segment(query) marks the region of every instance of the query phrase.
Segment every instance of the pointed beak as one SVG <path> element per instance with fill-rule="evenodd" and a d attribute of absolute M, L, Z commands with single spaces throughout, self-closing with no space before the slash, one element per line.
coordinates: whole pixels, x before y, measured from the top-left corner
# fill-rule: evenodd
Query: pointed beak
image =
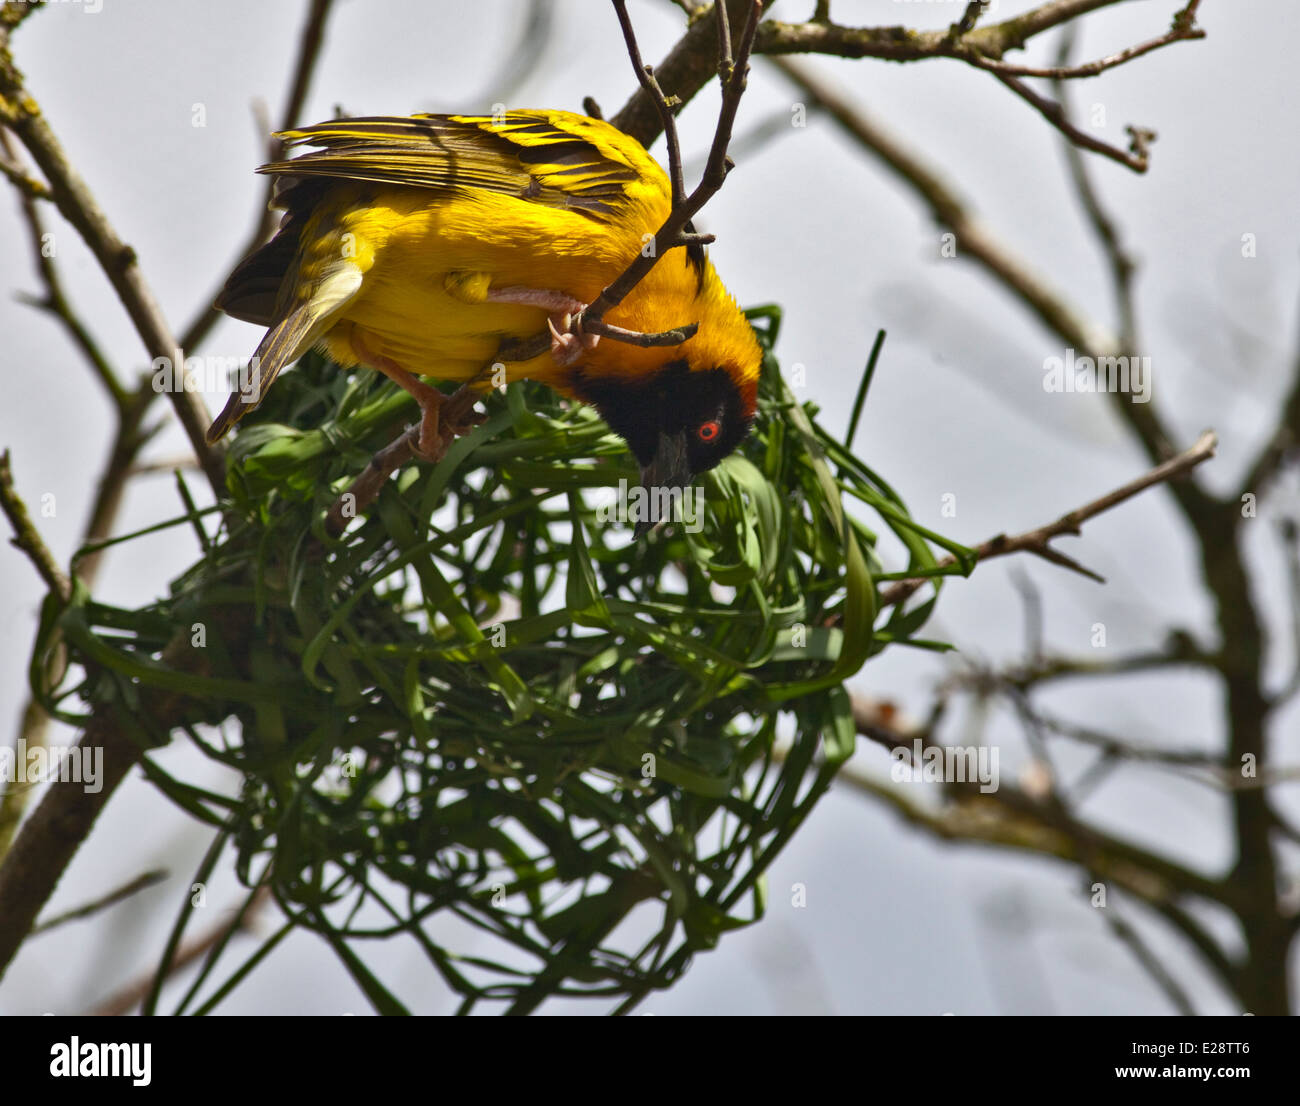
<path fill-rule="evenodd" d="M 647 493 L 647 502 L 669 504 L 668 496 L 655 495 L 655 489 L 687 489 L 692 477 L 688 462 L 685 430 L 675 435 L 660 434 L 655 454 L 650 463 L 642 467 L 641 482 Z M 634 533 L 636 538 L 640 538 L 665 518 L 643 519 L 637 522 Z"/>

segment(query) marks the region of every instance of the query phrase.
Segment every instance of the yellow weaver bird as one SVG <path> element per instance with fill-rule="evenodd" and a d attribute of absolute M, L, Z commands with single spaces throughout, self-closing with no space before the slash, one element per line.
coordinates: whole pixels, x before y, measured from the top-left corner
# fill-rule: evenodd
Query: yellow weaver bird
<path fill-rule="evenodd" d="M 678 346 L 650 347 L 566 332 L 571 320 L 629 265 L 670 213 L 671 191 L 667 175 L 638 142 L 605 122 L 566 112 L 521 110 L 494 117 L 433 115 L 343 119 L 283 133 L 286 146 L 318 148 L 258 170 L 278 176 L 274 205 L 286 209 L 278 234 L 236 268 L 216 302 L 227 314 L 270 328 L 256 350 L 251 378 L 214 421 L 206 436 L 215 442 L 262 400 L 280 369 L 317 344 L 342 367 L 365 365 L 388 376 L 414 396 L 423 411 L 417 453 L 435 457 L 441 440 L 466 429 L 439 424 L 443 394 L 420 378 L 479 383 L 504 339 L 526 339 L 551 326 L 552 348 L 533 359 L 506 364 L 506 379 L 530 378 L 593 406 L 636 455 L 647 487 L 683 487 L 731 453 L 747 433 L 754 415 L 761 354 L 755 335 L 698 244 L 669 251 L 605 321 L 634 332 L 657 333 L 697 321 L 699 331 Z"/>

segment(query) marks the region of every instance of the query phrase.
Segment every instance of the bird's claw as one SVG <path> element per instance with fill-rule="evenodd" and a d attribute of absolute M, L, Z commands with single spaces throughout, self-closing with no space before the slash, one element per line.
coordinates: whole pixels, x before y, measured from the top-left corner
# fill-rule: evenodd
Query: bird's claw
<path fill-rule="evenodd" d="M 566 367 L 576 362 L 586 353 L 594 349 L 600 341 L 599 335 L 582 332 L 579 318 L 578 334 L 572 331 L 574 320 L 570 313 L 565 312 L 548 315 L 547 325 L 552 338 L 551 347 L 553 361 L 559 366 Z"/>

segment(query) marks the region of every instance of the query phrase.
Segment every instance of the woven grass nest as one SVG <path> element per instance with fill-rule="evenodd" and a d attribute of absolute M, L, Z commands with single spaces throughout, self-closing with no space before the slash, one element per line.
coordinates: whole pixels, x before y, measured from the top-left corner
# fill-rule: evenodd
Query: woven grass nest
<path fill-rule="evenodd" d="M 705 477 L 703 525 L 668 524 L 640 541 L 606 509 L 621 479 L 636 486 L 633 458 L 592 411 L 527 382 L 486 398 L 487 423 L 455 443 L 441 464 L 407 466 L 341 540 L 324 535 L 324 512 L 414 411 L 407 397 L 375 374 L 345 375 L 313 354 L 286 376 L 239 434 L 230 459 L 230 502 L 203 512 L 190 505 L 166 524 L 193 529 L 201 555 L 155 604 L 130 612 L 79 597 L 58 621 L 80 675 L 44 692 L 47 703 L 70 717 L 72 702 L 116 702 L 150 747 L 184 739 L 243 775 L 242 789 L 224 796 L 174 777 L 146 754 L 145 774 L 173 800 L 218 831 L 200 878 L 232 844 L 250 898 L 269 889 L 288 921 L 250 954 L 246 942 L 222 942 L 207 958 L 181 1009 L 210 1010 L 296 926 L 322 934 L 380 1013 L 427 1005 L 438 976 L 462 998 L 460 1010 L 531 1011 L 551 995 L 593 996 L 620 1013 L 679 978 L 696 954 L 765 913 L 764 873 L 822 796 L 856 742 L 845 681 L 886 644 L 914 644 L 935 600 L 876 613 L 879 580 L 938 573 L 935 550 L 965 552 L 914 523 L 892 489 L 823 429 L 785 383 L 772 353 L 781 314 L 772 307 L 749 312 L 766 352 L 755 430 L 742 449 Z M 366 962 L 376 940 L 414 940 L 428 961 L 428 978 L 385 979 Z M 852 500 L 900 537 L 910 562 L 886 575 L 875 560 L 875 533 L 844 507 Z M 185 695 L 187 726 L 153 725 L 147 701 L 160 689 Z"/>

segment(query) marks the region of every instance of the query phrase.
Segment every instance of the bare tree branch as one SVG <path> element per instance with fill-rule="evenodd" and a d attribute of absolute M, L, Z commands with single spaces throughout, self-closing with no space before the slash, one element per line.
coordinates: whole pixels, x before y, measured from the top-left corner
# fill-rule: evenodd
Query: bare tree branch
<path fill-rule="evenodd" d="M 1154 136 L 1152 132 L 1130 130 L 1134 140 L 1128 152 L 1102 141 L 1071 124 L 1061 104 L 1040 95 L 1018 78 L 999 71 L 993 71 L 997 79 L 1036 109 L 1043 117 L 1075 145 L 1101 154 L 1139 173 L 1145 173 L 1149 165 L 1148 143 Z M 1145 136 L 1140 141 L 1138 135 Z"/>
<path fill-rule="evenodd" d="M 13 544 L 25 553 L 51 592 L 66 603 L 72 596 L 72 584 L 37 531 L 24 502 L 18 493 L 13 478 L 9 451 L 5 449 L 0 455 L 0 505 L 14 530 Z"/>
<path fill-rule="evenodd" d="M 918 31 L 899 26 L 879 27 L 851 27 L 815 20 L 800 25 L 769 20 L 761 26 L 754 52 L 762 54 L 815 53 L 847 58 L 874 58 L 895 61 L 915 61 L 937 58 L 962 57 L 951 29 L 928 31 Z M 1049 30 L 1097 10 L 1124 2 L 1120 0 L 1052 0 L 1030 11 L 999 22 L 977 27 L 960 38 L 965 49 L 977 52 L 980 56 L 1001 59 L 1008 51 L 1021 48 L 1031 39 Z"/>
<path fill-rule="evenodd" d="M 1175 480 L 1214 455 L 1218 437 L 1211 431 L 1206 431 L 1189 449 L 1120 487 L 1062 516 L 1053 522 L 1015 536 L 999 535 L 975 547 L 976 561 L 983 561 L 1017 552 L 1027 552 L 1078 571 L 1082 568 L 1050 547 L 1049 542 L 1060 535 L 1079 535 L 1083 523 L 1112 508 L 1155 485 Z M 904 602 L 930 580 L 926 578 L 912 578 L 895 582 L 882 590 L 878 602 L 881 608 Z M 957 564 L 957 558 L 949 554 L 938 562 L 939 568 Z M 1096 577 L 1085 569 L 1081 569 L 1085 575 Z"/>
<path fill-rule="evenodd" d="M 1089 63 L 1071 65 L 1060 59 L 1054 66 L 1040 67 L 1016 65 L 984 57 L 975 53 L 960 56 L 980 68 L 1000 74 L 1017 77 L 1047 78 L 1056 82 L 1097 76 L 1106 71 L 1174 43 L 1205 38 L 1207 33 L 1194 25 L 1200 0 L 1190 0 L 1186 7 L 1174 15 L 1170 30 L 1162 35 Z"/>

